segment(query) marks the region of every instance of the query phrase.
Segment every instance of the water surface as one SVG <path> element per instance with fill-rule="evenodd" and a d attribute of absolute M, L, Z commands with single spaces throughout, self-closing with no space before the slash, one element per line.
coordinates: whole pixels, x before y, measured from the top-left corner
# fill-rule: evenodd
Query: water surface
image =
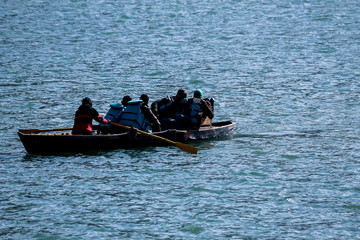
<path fill-rule="evenodd" d="M 0 239 L 360 239 L 360 146 L 359 142 L 360 50 L 359 1 L 308 1 L 302 0 L 284 1 L 161 1 L 155 0 L 133 1 L 32 0 L 28 1 L 3 1 L 0 5 L 0 143 Z M 152 101 L 175 94 L 178 88 L 185 88 L 190 93 L 200 87 L 207 97 L 215 97 L 215 121 L 232 120 L 238 122 L 233 138 L 193 144 L 200 149 L 197 156 L 189 155 L 174 147 L 162 147 L 54 156 L 37 156 L 27 154 L 16 134 L 18 128 L 48 128 L 71 127 L 75 111 L 84 96 L 91 97 L 98 112 L 105 114 L 111 104 L 128 94 L 135 98 L 146 92 Z"/>

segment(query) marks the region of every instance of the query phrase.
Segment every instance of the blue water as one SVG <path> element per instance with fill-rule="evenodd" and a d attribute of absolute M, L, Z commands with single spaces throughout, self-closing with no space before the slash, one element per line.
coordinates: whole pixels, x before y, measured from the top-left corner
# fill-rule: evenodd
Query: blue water
<path fill-rule="evenodd" d="M 1 0 L 0 8 L 0 239 L 271 239 L 360 239 L 360 2 L 351 0 L 231 1 L 209 0 L 178 1 L 46 0 Z M 55 128 L 72 126 L 74 113 L 84 96 L 91 97 L 98 112 L 105 114 L 110 105 L 128 94 L 135 98 L 146 92 L 152 101 L 175 94 L 178 88 L 185 88 L 190 95 L 195 88 L 202 88 L 206 97 L 215 97 L 215 121 L 234 120 L 238 124 L 232 138 L 193 144 L 200 149 L 196 157 L 173 147 L 161 147 L 55 156 L 39 156 L 27 154 L 16 134 L 18 128 Z"/>

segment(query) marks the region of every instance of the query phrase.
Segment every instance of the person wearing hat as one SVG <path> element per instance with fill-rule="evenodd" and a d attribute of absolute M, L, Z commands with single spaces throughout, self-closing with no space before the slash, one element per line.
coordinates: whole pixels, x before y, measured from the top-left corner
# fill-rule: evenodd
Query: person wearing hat
<path fill-rule="evenodd" d="M 190 98 L 187 103 L 185 109 L 185 115 L 189 117 L 189 127 L 192 129 L 198 129 L 200 126 L 203 120 L 207 117 L 212 120 L 214 116 L 213 109 L 212 105 L 210 101 L 206 99 L 203 99 L 203 94 L 202 90 L 198 89 L 196 90 L 195 90 L 193 94 L 193 98 Z"/>
<path fill-rule="evenodd" d="M 91 124 L 93 119 L 98 122 L 105 124 L 109 122 L 99 114 L 92 106 L 92 102 L 90 98 L 87 97 L 82 100 L 82 106 L 81 104 L 75 114 L 74 123 L 72 131 L 72 134 L 78 134 L 91 135 L 92 131 L 95 126 Z"/>

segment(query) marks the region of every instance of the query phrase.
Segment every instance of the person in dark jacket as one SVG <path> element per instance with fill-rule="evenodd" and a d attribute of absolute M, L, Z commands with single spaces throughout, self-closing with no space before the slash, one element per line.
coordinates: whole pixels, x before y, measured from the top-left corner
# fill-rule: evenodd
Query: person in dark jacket
<path fill-rule="evenodd" d="M 175 118 L 176 114 L 179 113 L 183 113 L 187 95 L 186 91 L 182 89 L 179 89 L 176 95 L 171 97 L 167 97 L 156 101 L 151 104 L 151 108 L 154 114 L 159 118 Z"/>
<path fill-rule="evenodd" d="M 148 95 L 144 94 L 143 93 L 140 97 L 140 98 L 143 102 L 143 103 L 140 108 L 141 112 L 143 113 L 145 118 L 150 122 L 151 126 L 153 132 L 157 132 L 161 131 L 161 127 L 160 123 L 158 119 L 151 110 L 148 105 L 149 99 Z"/>
<path fill-rule="evenodd" d="M 76 112 L 72 132 L 72 134 L 80 134 L 91 135 L 94 127 L 95 126 L 91 124 L 93 119 L 98 122 L 101 123 L 108 123 L 108 121 L 101 116 L 92 106 L 92 102 L 90 98 L 87 97 L 82 100 L 82 104 L 78 109 Z"/>
<path fill-rule="evenodd" d="M 187 102 L 185 109 L 185 116 L 189 117 L 189 127 L 192 129 L 198 129 L 203 121 L 207 116 L 210 120 L 214 117 L 213 108 L 211 100 L 206 99 L 202 99 L 203 95 L 203 92 L 199 89 L 194 91 L 193 98 L 190 98 Z"/>
<path fill-rule="evenodd" d="M 179 114 L 183 114 L 187 100 L 187 94 L 185 90 L 181 89 L 179 89 L 176 95 L 169 98 L 169 97 L 164 98 L 160 100 L 156 101 L 151 104 L 151 108 L 155 115 L 157 116 L 161 123 L 162 128 L 165 129 L 175 128 L 175 123 L 176 115 Z"/>

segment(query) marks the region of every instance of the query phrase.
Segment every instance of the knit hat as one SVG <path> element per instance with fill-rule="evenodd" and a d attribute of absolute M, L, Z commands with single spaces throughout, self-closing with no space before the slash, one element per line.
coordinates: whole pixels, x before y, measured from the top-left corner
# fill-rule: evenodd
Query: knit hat
<path fill-rule="evenodd" d="M 196 89 L 193 94 L 195 98 L 199 98 L 203 96 L 203 94 L 202 90 L 198 89 Z"/>

